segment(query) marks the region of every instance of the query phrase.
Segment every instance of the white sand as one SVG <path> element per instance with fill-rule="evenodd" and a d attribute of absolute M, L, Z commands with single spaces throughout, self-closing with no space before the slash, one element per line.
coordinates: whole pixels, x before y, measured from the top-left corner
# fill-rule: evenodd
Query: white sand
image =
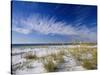
<path fill-rule="evenodd" d="M 61 51 L 60 48 L 66 48 L 71 47 L 71 48 L 76 46 L 50 46 L 47 48 L 26 48 L 22 50 L 21 48 L 21 51 L 19 47 L 19 49 L 17 48 L 13 48 L 12 52 L 13 54 L 16 53 L 22 53 L 22 52 L 26 53 L 31 51 L 31 53 L 33 53 L 34 55 L 34 53 L 39 57 L 47 56 L 48 55 L 53 53 L 57 53 L 57 52 Z M 77 62 L 70 54 L 66 49 L 67 55 L 67 56 L 62 57 L 64 58 L 64 62 L 59 64 L 57 67 L 57 69 L 58 67 L 57 72 L 66 71 L 76 71 L 85 70 L 83 67 L 78 64 L 77 63 Z M 37 73 L 43 73 L 47 71 L 45 70 L 42 62 L 35 60 L 37 61 L 31 61 L 25 65 L 23 66 L 21 67 L 23 68 L 17 69 L 16 70 L 15 73 L 21 75 L 22 74 Z M 26 61 L 23 57 L 22 59 L 22 55 L 18 54 L 20 55 L 16 55 L 12 56 L 12 65 L 18 64 L 17 67 L 19 65 L 23 65 Z M 14 67 L 16 68 L 16 66 L 13 66 Z M 88 55 L 89 57 L 91 56 L 89 55 Z"/>

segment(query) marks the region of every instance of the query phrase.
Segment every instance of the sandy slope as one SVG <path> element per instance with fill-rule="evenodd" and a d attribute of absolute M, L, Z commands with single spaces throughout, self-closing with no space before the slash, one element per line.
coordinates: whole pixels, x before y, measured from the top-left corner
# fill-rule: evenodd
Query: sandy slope
<path fill-rule="evenodd" d="M 23 54 L 28 52 L 32 51 L 30 52 L 33 53 L 34 55 L 34 53 L 39 57 L 46 56 L 53 53 L 56 53 L 62 50 L 59 49 L 59 47 L 49 47 L 47 48 L 33 48 L 29 49 L 31 48 L 26 48 L 22 50 L 16 50 L 16 48 L 12 50 L 12 53 L 20 53 L 25 52 L 22 54 L 18 54 L 13 56 L 12 57 L 13 72 L 16 74 L 25 74 L 29 73 L 27 74 L 32 73 L 45 73 L 46 71 L 44 67 L 42 62 L 39 60 L 29 61 L 23 58 L 22 57 Z M 64 61 L 63 63 L 59 63 L 59 65 L 57 65 L 57 67 L 56 72 L 67 71 L 74 71 L 85 70 L 85 68 L 84 68 L 80 65 L 78 63 L 74 58 L 75 57 L 72 57 L 70 53 L 69 53 L 66 49 L 67 53 L 64 57 L 63 55 Z"/>

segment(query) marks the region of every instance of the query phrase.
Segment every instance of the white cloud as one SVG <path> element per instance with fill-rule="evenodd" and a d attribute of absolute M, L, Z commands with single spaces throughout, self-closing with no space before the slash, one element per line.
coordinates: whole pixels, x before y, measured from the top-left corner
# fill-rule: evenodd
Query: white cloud
<path fill-rule="evenodd" d="M 23 29 L 25 29 L 29 31 L 30 29 L 30 34 L 32 30 L 35 31 L 36 31 L 43 34 L 47 35 L 48 34 L 53 34 L 68 35 L 76 35 L 75 28 L 74 28 L 70 25 L 66 25 L 66 23 L 61 21 L 57 22 L 56 23 L 56 19 L 53 17 L 49 18 L 51 17 L 42 17 L 38 15 L 34 16 L 32 16 L 26 19 L 20 19 L 20 24 L 24 25 L 23 26 Z M 22 33 L 24 33 L 23 31 Z"/>
<path fill-rule="evenodd" d="M 92 30 L 94 29 L 89 28 L 84 25 L 77 27 L 76 27 L 72 25 L 70 25 L 63 21 L 57 21 L 56 18 L 47 16 L 48 17 L 42 16 L 41 16 L 39 14 L 31 16 L 26 19 L 27 18 L 20 18 L 16 20 L 20 23 L 15 23 L 18 24 L 14 26 L 13 31 L 15 31 L 19 33 L 28 34 L 33 33 L 31 32 L 36 31 L 37 32 L 45 35 L 52 34 L 67 35 L 76 35 L 80 37 L 80 38 L 92 40 L 96 40 L 97 35 L 95 34 L 97 33 Z M 21 27 L 21 28 L 16 26 L 19 24 Z"/>
<path fill-rule="evenodd" d="M 31 31 L 31 30 L 20 28 L 17 28 L 13 29 L 13 30 L 19 33 L 25 34 L 29 34 Z"/>

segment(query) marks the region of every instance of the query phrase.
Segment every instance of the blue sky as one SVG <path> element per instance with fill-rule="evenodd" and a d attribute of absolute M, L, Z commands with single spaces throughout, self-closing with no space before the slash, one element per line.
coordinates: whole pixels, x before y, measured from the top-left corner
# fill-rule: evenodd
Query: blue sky
<path fill-rule="evenodd" d="M 80 5 L 62 4 L 48 3 L 34 2 L 16 1 L 12 1 L 12 42 L 13 44 L 28 43 L 62 43 L 71 42 L 77 40 L 85 42 L 96 42 L 97 40 L 97 8 L 96 6 Z"/>

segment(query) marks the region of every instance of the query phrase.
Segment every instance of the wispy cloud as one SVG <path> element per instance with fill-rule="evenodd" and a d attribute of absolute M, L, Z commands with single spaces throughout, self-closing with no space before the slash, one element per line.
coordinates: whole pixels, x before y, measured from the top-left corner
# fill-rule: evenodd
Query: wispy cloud
<path fill-rule="evenodd" d="M 97 35 L 95 30 L 95 28 L 89 28 L 85 26 L 87 25 L 82 25 L 77 27 L 73 25 L 66 23 L 68 22 L 60 21 L 56 21 L 58 20 L 54 17 L 46 16 L 47 17 L 43 16 L 42 16 L 38 14 L 34 15 L 32 15 L 27 18 L 19 18 L 15 20 L 14 18 L 13 21 L 13 31 L 24 34 L 29 34 L 35 31 L 36 32 L 40 33 L 44 35 L 54 34 L 55 36 L 55 34 L 62 35 L 75 35 L 79 37 L 79 38 L 91 40 L 93 41 L 96 40 Z M 79 24 L 81 23 L 76 23 Z"/>

